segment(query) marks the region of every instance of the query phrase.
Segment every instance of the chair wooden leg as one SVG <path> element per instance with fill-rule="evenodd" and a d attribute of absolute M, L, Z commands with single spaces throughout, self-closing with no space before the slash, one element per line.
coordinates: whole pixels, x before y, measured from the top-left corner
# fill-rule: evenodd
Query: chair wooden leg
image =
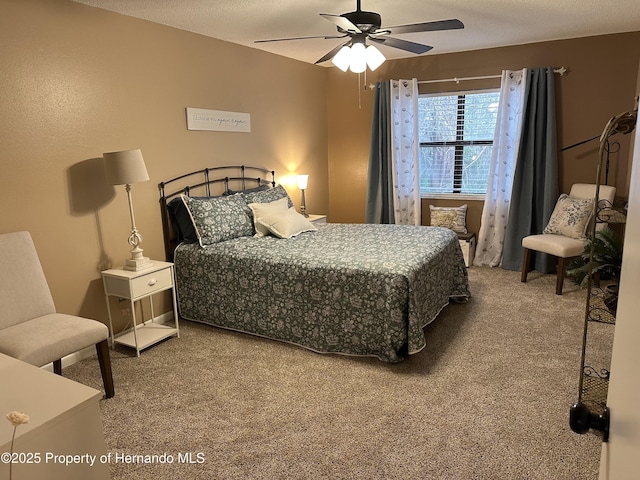
<path fill-rule="evenodd" d="M 556 295 L 562 295 L 563 285 L 565 273 L 565 258 L 561 257 L 558 257 L 557 268 L 557 274 Z"/>
<path fill-rule="evenodd" d="M 106 339 L 96 345 L 97 356 L 99 362 L 105 390 L 106 398 L 110 398 L 114 396 L 115 392 L 110 360 L 108 341 Z"/>
<path fill-rule="evenodd" d="M 62 375 L 62 360 L 60 359 L 53 361 L 53 369 L 54 373 L 58 375 Z"/>
<path fill-rule="evenodd" d="M 530 261 L 531 257 L 531 250 L 527 248 L 524 248 L 523 255 L 523 259 L 521 277 L 521 282 L 526 282 L 529 270 Z"/>

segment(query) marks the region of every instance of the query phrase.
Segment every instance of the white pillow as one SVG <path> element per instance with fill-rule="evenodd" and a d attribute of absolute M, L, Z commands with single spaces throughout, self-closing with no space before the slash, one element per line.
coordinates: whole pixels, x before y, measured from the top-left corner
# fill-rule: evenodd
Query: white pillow
<path fill-rule="evenodd" d="M 278 211 L 269 216 L 264 217 L 259 220 L 259 224 L 278 238 L 290 238 L 304 232 L 311 231 L 317 231 L 316 226 L 310 222 L 302 215 L 297 212 L 293 206 L 284 211 Z"/>
<path fill-rule="evenodd" d="M 279 212 L 286 212 L 289 208 L 287 196 L 275 201 L 267 203 L 253 203 L 247 204 L 253 213 L 253 221 L 256 232 L 255 236 L 258 237 L 264 236 L 269 234 L 268 228 L 260 223 L 263 218 L 267 217 Z"/>
<path fill-rule="evenodd" d="M 561 194 L 556 204 L 550 219 L 543 231 L 546 234 L 555 234 L 577 239 L 583 239 L 594 209 L 594 198 L 587 199 L 574 197 L 565 194 Z"/>

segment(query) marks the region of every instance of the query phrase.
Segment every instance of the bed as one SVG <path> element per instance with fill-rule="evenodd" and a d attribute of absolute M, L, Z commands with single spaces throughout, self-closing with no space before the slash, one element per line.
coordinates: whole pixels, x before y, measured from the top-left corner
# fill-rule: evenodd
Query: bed
<path fill-rule="evenodd" d="M 272 201 L 273 195 L 282 195 L 283 188 L 275 183 L 275 172 L 255 167 L 236 166 L 206 169 L 180 176 L 160 184 L 160 201 L 167 258 L 175 264 L 178 307 L 181 318 L 294 344 L 317 352 L 376 357 L 385 362 L 396 362 L 423 349 L 426 344 L 424 329 L 452 301 L 464 301 L 470 296 L 467 271 L 456 234 L 447 228 L 392 225 L 348 224 L 314 224 L 308 229 L 287 238 L 279 238 L 280 230 L 260 236 L 254 235 L 261 215 L 255 207 L 270 208 L 277 203 L 286 204 L 287 213 L 296 214 L 287 195 Z M 197 203 L 216 205 L 244 201 L 254 230 L 233 237 L 206 241 L 186 239 L 175 213 L 168 205 L 186 207 L 197 232 L 206 230 L 206 225 L 199 229 Z M 228 169 L 240 173 L 212 178 L 212 172 Z M 283 209 L 268 218 L 285 216 Z M 267 199 L 263 202 L 254 202 L 262 196 Z M 212 186 L 218 186 L 218 192 L 214 194 Z"/>

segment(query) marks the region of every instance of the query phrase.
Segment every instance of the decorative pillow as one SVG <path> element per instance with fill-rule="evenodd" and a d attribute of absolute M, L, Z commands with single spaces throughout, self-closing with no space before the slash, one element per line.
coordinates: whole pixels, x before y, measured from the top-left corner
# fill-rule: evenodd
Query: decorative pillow
<path fill-rule="evenodd" d="M 268 229 L 270 233 L 279 238 L 290 238 L 304 232 L 313 231 L 317 231 L 317 227 L 294 209 L 296 208 L 291 207 L 283 211 L 276 212 L 259 220 L 259 223 Z"/>
<path fill-rule="evenodd" d="M 548 234 L 555 234 L 577 239 L 583 239 L 594 209 L 594 198 L 587 199 L 574 197 L 565 194 L 561 194 L 557 202 L 547 225 L 542 232 Z"/>
<path fill-rule="evenodd" d="M 293 203 L 288 195 L 286 191 L 280 184 L 275 187 L 260 191 L 244 193 L 245 199 L 247 204 L 256 203 L 268 203 L 272 202 L 281 198 L 288 198 L 288 206 L 292 208 Z"/>
<path fill-rule="evenodd" d="M 253 228 L 252 221 L 247 212 L 247 206 L 242 195 L 214 197 L 199 199 L 181 195 L 182 200 L 189 211 L 200 245 L 204 246 L 239 237 L 253 235 Z"/>
<path fill-rule="evenodd" d="M 242 190 L 234 190 L 230 189 L 226 191 L 223 195 L 232 195 L 238 193 L 242 193 L 246 194 L 251 193 L 267 190 L 271 188 L 269 185 L 259 185 L 261 186 L 246 189 Z"/>
<path fill-rule="evenodd" d="M 198 243 L 198 237 L 190 213 L 183 200 L 179 197 L 174 197 L 167 205 L 168 214 L 171 222 L 178 234 L 178 241 L 186 243 Z M 195 196 L 189 198 L 196 199 L 201 199 L 216 198 L 214 197 L 209 197 Z"/>
<path fill-rule="evenodd" d="M 256 232 L 255 236 L 259 237 L 267 235 L 270 233 L 268 228 L 259 222 L 263 219 L 279 212 L 282 213 L 289 209 L 287 198 L 283 197 L 275 201 L 267 203 L 251 203 L 247 205 L 251 210 L 253 214 L 253 221 Z"/>
<path fill-rule="evenodd" d="M 451 229 L 455 227 L 458 216 L 456 212 L 452 211 L 432 211 L 431 214 L 431 225 L 436 226 L 445 227 Z"/>
<path fill-rule="evenodd" d="M 437 226 L 446 227 L 451 229 L 458 233 L 467 233 L 466 222 L 467 203 L 459 207 L 438 207 L 430 205 L 431 218 L 430 223 L 431 226 Z"/>
<path fill-rule="evenodd" d="M 198 242 L 197 236 L 190 213 L 184 202 L 180 197 L 176 197 L 167 204 L 167 210 L 171 221 L 178 235 L 178 240 L 185 243 L 194 243 Z"/>

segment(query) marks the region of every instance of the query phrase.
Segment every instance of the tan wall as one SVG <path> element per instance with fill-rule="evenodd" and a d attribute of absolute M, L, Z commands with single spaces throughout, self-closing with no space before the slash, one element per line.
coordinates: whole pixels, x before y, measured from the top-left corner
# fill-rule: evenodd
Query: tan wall
<path fill-rule="evenodd" d="M 556 76 L 556 95 L 559 149 L 598 135 L 611 117 L 633 108 L 638 65 L 640 58 L 640 32 L 602 36 L 458 53 L 437 55 L 437 46 L 432 53 L 419 57 L 385 62 L 376 72 L 368 72 L 365 85 L 383 80 L 414 77 L 421 80 L 497 75 L 504 69 L 516 70 L 526 67 L 565 66 L 570 70 L 564 77 Z M 366 183 L 370 136 L 373 93 L 371 89 L 358 92 L 357 75 L 331 68 L 328 78 L 329 164 L 330 194 L 329 219 L 334 222 L 363 222 L 365 217 Z M 561 191 L 568 192 L 574 182 L 595 182 L 598 142 L 594 141 L 559 154 Z M 619 195 L 626 198 L 628 191 L 629 136 L 619 138 L 621 146 L 619 152 L 611 157 L 612 165 L 609 183 L 617 186 Z M 455 83 L 421 85 L 421 89 L 432 91 L 499 87 L 498 79 Z M 440 200 L 434 203 L 455 205 L 466 203 L 470 205 L 469 222 L 474 230 L 479 227 L 483 202 L 449 202 Z M 423 208 L 428 209 L 427 202 L 423 201 Z"/>
<path fill-rule="evenodd" d="M 0 232 L 31 231 L 59 311 L 107 321 L 99 267 L 111 261 L 115 267 L 128 257 L 129 215 L 124 187 L 107 187 L 100 175 L 102 152 L 141 148 L 152 180 L 132 186 L 137 226 L 143 235 L 145 256 L 163 260 L 163 250 L 157 184 L 178 174 L 209 166 L 244 163 L 275 169 L 278 178 L 295 173 L 310 173 L 307 201 L 311 213 L 328 211 L 326 88 L 326 69 L 64 0 L 3 0 L 0 9 L 0 163 L 0 202 L 3 206 L 0 222 Z M 185 106 L 251 113 L 252 133 L 195 132 L 185 130 Z M 291 186 L 290 195 L 299 205 L 299 191 Z"/>

